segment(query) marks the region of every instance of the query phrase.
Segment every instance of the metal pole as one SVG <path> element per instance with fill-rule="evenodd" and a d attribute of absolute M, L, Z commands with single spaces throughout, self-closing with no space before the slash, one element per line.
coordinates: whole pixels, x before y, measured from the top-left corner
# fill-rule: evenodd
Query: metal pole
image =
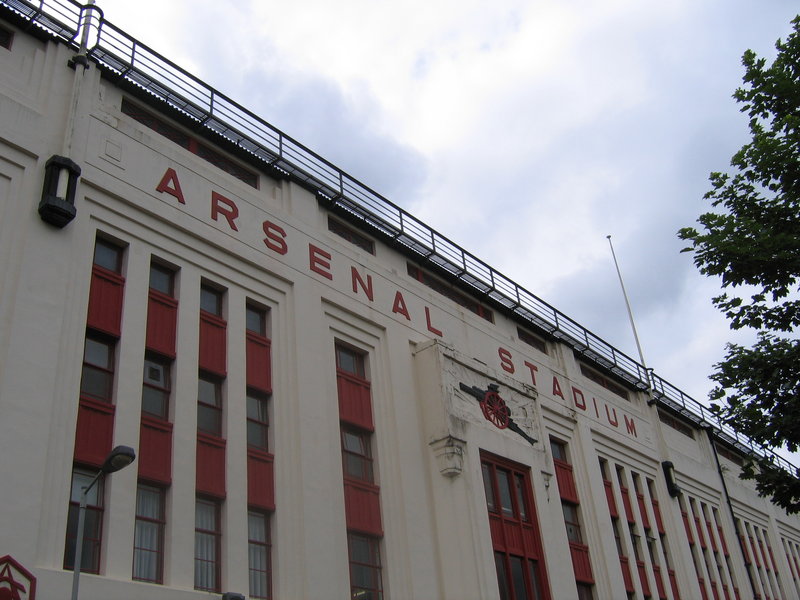
<path fill-rule="evenodd" d="M 625 302 L 632 330 L 637 348 L 641 364 L 644 367 L 647 378 L 648 389 L 652 389 L 649 372 L 647 368 L 637 332 L 631 307 L 618 263 L 611 240 L 611 235 L 607 235 L 608 240 L 617 273 Z"/>
<path fill-rule="evenodd" d="M 79 580 L 81 570 L 82 556 L 82 549 L 84 538 L 85 515 L 87 502 L 88 493 L 104 473 L 100 469 L 88 486 L 82 487 L 76 536 L 76 542 L 73 565 L 73 578 L 72 585 L 71 600 L 78 600 Z"/>

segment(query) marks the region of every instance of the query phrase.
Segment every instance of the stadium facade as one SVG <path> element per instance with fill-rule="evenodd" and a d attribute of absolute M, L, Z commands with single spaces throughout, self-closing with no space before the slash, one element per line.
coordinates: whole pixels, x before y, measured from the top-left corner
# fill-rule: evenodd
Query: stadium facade
<path fill-rule="evenodd" d="M 72 582 L 81 490 L 95 477 L 113 446 L 131 446 L 138 456 L 131 466 L 100 477 L 87 493 L 80 597 L 191 599 L 214 597 L 405 600 L 534 599 L 787 599 L 800 597 L 800 523 L 737 478 L 744 454 L 761 450 L 672 385 L 299 143 L 103 20 L 100 9 L 63 0 L 1 0 L 0 5 L 0 282 L 0 598 L 65 598 Z"/>

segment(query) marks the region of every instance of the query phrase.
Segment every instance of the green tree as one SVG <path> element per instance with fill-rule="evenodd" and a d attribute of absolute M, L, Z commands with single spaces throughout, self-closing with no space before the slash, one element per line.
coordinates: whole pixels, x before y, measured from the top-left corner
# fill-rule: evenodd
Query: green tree
<path fill-rule="evenodd" d="M 679 230 L 678 237 L 692 244 L 683 251 L 693 253 L 694 263 L 703 275 L 721 277 L 723 293 L 712 300 L 729 320 L 732 329 L 754 329 L 757 341 L 750 347 L 728 343 L 725 356 L 710 377 L 716 384 L 710 395 L 718 416 L 759 444 L 773 449 L 784 445 L 793 452 L 800 448 L 800 342 L 795 332 L 800 320 L 800 99 L 800 15 L 792 21 L 793 29 L 785 42 L 777 40 L 777 56 L 770 66 L 749 49 L 743 56 L 744 85 L 732 95 L 749 117 L 750 140 L 731 159 L 731 173 L 714 172 L 709 176 L 713 188 L 704 196 L 716 210 L 699 216 L 700 231 L 692 226 Z M 800 479 L 760 457 L 750 457 L 743 470 L 743 478 L 755 480 L 758 492 L 793 513 L 800 512 Z"/>

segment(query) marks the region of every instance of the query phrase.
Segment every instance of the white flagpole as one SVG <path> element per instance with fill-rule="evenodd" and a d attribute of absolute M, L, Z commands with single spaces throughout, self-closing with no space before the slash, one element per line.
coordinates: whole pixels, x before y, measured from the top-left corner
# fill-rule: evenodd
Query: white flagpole
<path fill-rule="evenodd" d="M 617 273 L 625 302 L 632 330 L 639 356 L 641 364 L 645 370 L 647 379 L 648 391 L 652 390 L 650 379 L 650 374 L 645 361 L 642 349 L 635 324 L 633 313 L 631 307 L 623 280 L 621 272 L 615 253 L 611 239 L 611 235 L 607 235 L 608 240 Z"/>

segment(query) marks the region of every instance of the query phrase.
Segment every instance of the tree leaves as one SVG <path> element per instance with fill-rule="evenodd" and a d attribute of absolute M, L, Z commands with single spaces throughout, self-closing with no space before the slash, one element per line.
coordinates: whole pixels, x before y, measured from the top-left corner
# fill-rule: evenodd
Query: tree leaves
<path fill-rule="evenodd" d="M 728 343 L 725 359 L 716 365 L 711 378 L 717 385 L 710 395 L 718 416 L 759 444 L 773 448 L 785 445 L 792 451 L 800 449 L 800 342 L 794 333 L 800 322 L 800 101 L 800 15 L 792 21 L 793 30 L 785 42 L 777 41 L 778 54 L 771 65 L 750 50 L 743 54 L 744 85 L 732 95 L 749 119 L 750 140 L 731 158 L 731 173 L 716 172 L 710 173 L 711 190 L 703 196 L 715 210 L 698 217 L 699 227 L 684 227 L 678 233 L 679 238 L 690 243 L 683 251 L 690 252 L 700 273 L 720 278 L 724 293 L 712 299 L 715 306 L 728 318 L 732 329 L 751 329 L 757 332 L 757 340 L 750 348 Z M 800 512 L 800 481 L 795 473 L 788 473 L 756 455 L 746 462 L 742 477 L 755 480 L 757 490 L 791 512 Z"/>

